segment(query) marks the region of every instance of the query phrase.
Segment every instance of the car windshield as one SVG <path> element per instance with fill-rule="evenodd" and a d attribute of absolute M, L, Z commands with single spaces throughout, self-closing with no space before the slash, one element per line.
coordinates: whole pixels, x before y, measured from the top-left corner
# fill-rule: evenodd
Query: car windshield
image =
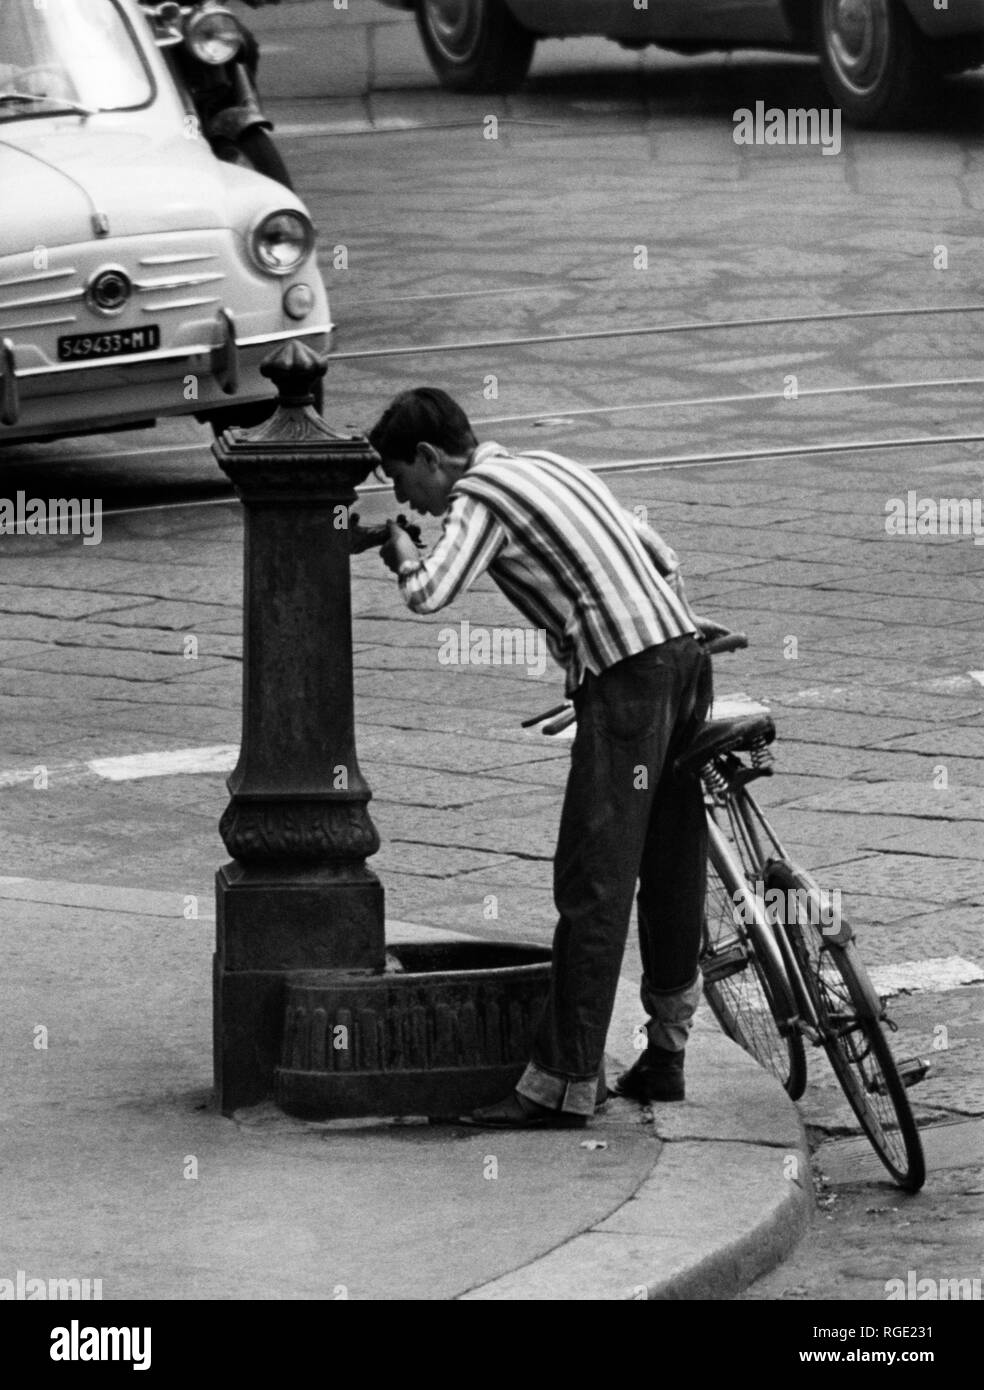
<path fill-rule="evenodd" d="M 0 0 L 0 122 L 71 110 L 115 110 L 140 107 L 152 97 L 151 78 L 129 28 L 114 0 L 4 0 Z"/>

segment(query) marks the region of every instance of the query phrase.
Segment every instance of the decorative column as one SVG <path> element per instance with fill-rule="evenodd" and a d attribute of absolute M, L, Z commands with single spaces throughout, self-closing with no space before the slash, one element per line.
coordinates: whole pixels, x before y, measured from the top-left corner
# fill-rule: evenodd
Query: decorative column
<path fill-rule="evenodd" d="M 279 391 L 279 409 L 254 431 L 230 430 L 212 447 L 219 465 L 232 481 L 245 512 L 242 740 L 239 761 L 227 784 L 232 797 L 219 826 L 232 861 L 217 872 L 217 941 L 214 965 L 214 1056 L 217 1097 L 223 1113 L 270 1097 L 282 1042 L 287 972 L 316 969 L 381 972 L 385 961 L 383 887 L 365 862 L 380 844 L 366 806 L 372 794 L 358 767 L 354 737 L 349 514 L 356 488 L 378 460 L 366 438 L 333 433 L 314 408 L 326 363 L 301 342 L 289 342 L 261 367 Z"/>

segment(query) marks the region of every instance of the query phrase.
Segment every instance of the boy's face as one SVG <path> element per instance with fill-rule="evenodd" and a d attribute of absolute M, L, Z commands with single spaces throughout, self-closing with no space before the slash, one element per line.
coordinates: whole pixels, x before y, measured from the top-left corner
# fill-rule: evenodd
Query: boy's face
<path fill-rule="evenodd" d="M 443 456 L 431 445 L 420 445 L 412 462 L 385 458 L 382 463 L 383 472 L 393 483 L 396 498 L 399 502 L 408 504 L 413 511 L 440 517 L 446 509 L 454 479 L 448 476 L 443 466 Z"/>

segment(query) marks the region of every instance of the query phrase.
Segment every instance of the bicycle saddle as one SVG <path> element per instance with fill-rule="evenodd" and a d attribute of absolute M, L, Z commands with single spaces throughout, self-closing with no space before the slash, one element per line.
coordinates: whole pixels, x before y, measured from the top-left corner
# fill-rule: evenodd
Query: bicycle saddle
<path fill-rule="evenodd" d="M 767 712 L 743 717 L 713 720 L 704 723 L 687 749 L 675 761 L 675 771 L 682 773 L 696 773 L 713 758 L 729 752 L 742 751 L 773 742 L 776 731 L 772 717 Z"/>

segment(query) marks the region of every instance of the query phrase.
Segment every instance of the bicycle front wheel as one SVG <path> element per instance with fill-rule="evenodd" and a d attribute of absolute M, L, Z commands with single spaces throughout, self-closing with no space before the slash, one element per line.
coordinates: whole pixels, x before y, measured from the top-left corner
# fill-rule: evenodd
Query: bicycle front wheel
<path fill-rule="evenodd" d="M 899 1186 L 908 1191 L 917 1192 L 925 1182 L 925 1162 L 920 1137 L 903 1082 L 880 1021 L 881 1006 L 852 938 L 851 929 L 841 920 L 835 935 L 823 933 L 830 916 L 816 882 L 790 864 L 777 862 L 767 867 L 766 888 L 780 890 L 776 899 L 819 1019 L 823 1044 L 838 1081 L 861 1126 L 880 1159 Z"/>
<path fill-rule="evenodd" d="M 794 1021 L 795 1007 L 784 971 L 756 934 L 768 930 L 760 907 L 738 866 L 712 833 L 710 841 L 704 931 L 700 963 L 705 996 L 723 1031 L 773 1074 L 794 1101 L 802 1095 L 806 1081 L 806 1061 L 802 1038 Z"/>

